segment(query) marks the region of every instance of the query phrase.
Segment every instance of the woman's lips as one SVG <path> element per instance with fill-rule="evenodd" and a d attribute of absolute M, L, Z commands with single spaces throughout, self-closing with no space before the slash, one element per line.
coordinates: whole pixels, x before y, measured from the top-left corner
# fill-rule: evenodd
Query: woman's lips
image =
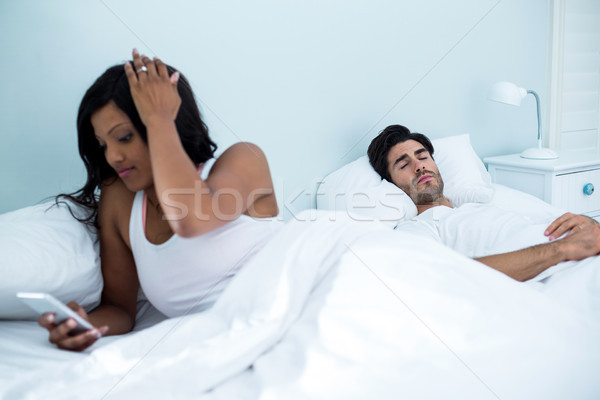
<path fill-rule="evenodd" d="M 126 177 L 132 172 L 133 168 L 125 168 L 123 169 L 119 169 L 118 172 L 119 177 L 122 179 Z"/>

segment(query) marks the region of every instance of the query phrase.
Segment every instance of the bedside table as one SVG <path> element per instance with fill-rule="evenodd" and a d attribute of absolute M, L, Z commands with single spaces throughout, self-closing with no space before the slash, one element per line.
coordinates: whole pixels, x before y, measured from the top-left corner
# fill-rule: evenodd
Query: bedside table
<path fill-rule="evenodd" d="M 559 158 L 551 160 L 536 160 L 522 158 L 517 154 L 483 158 L 492 178 L 492 182 L 501 184 L 528 193 L 564 210 L 579 214 L 584 214 L 596 218 L 600 217 L 600 155 L 594 152 L 573 151 L 559 153 Z"/>

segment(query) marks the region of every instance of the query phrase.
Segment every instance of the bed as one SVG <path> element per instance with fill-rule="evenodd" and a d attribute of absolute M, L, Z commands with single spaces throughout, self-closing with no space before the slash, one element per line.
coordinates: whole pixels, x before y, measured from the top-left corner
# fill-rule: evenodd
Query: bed
<path fill-rule="evenodd" d="M 54 349 L 27 309 L 12 297 L 18 290 L 45 290 L 66 301 L 75 299 L 90 309 L 98 303 L 101 281 L 94 235 L 71 218 L 65 208 L 40 205 L 0 216 L 0 250 L 11 257 L 2 265 L 0 340 L 0 399 L 119 399 L 123 398 L 290 399 L 443 399 L 596 399 L 600 397 L 600 275 L 597 257 L 563 266 L 529 282 L 518 282 L 433 241 L 393 229 L 397 223 L 417 212 L 400 190 L 376 177 L 363 156 L 325 177 L 316 195 L 318 210 L 307 210 L 295 216 L 232 281 L 211 310 L 167 320 L 140 295 L 136 330 L 128 335 L 104 338 L 81 354 Z M 467 134 L 434 141 L 438 165 L 454 202 L 487 202 L 525 214 L 536 221 L 550 221 L 562 212 L 536 198 L 492 183 L 470 144 Z"/>

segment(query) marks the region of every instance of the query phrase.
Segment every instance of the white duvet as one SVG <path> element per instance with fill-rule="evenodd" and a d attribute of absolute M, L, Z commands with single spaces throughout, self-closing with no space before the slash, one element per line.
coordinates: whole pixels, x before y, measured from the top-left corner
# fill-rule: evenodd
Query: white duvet
<path fill-rule="evenodd" d="M 455 208 L 451 208 L 444 206 L 438 206 L 429 209 L 413 219 L 399 223 L 396 229 L 426 235 L 465 255 L 473 258 L 508 252 L 543 243 L 548 242 L 548 238 L 544 235 L 544 231 L 555 218 L 550 218 L 537 221 L 516 212 L 508 211 L 491 204 L 468 203 Z"/>
<path fill-rule="evenodd" d="M 570 276 L 563 285 L 558 278 L 552 290 L 525 285 L 425 238 L 389 230 L 381 225 L 354 221 L 313 210 L 300 216 L 301 221 L 289 222 L 235 278 L 211 311 L 167 320 L 152 327 L 102 345 L 88 354 L 22 375 L 16 382 L 0 389 L 1 398 L 11 399 L 232 398 L 297 399 L 595 399 L 600 398 L 600 311 L 586 298 L 600 289 L 599 267 L 592 262 L 557 273 Z M 590 304 L 589 308 L 577 308 L 552 293 L 585 284 L 589 290 L 570 294 Z"/>
<path fill-rule="evenodd" d="M 528 247 L 549 242 L 548 238 L 543 234 L 546 229 L 562 212 L 543 214 L 533 218 L 529 215 L 525 215 L 519 212 L 507 210 L 492 204 L 467 203 L 455 208 L 451 208 L 444 206 L 433 207 L 412 219 L 400 222 L 395 229 L 397 230 L 426 236 L 447 246 L 464 255 L 473 258 L 516 251 Z M 562 263 L 537 276 L 534 280 L 540 280 L 559 270 L 566 268 L 573 263 Z"/>

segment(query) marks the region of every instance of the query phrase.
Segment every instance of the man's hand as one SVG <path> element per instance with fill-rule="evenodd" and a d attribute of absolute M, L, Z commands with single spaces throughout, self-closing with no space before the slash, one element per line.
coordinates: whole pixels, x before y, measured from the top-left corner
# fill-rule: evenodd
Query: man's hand
<path fill-rule="evenodd" d="M 554 244 L 559 246 L 561 255 L 564 261 L 573 260 L 580 260 L 600 254 L 600 225 L 596 223 L 589 223 L 580 228 L 572 229 L 564 238 L 553 243 Z"/>
<path fill-rule="evenodd" d="M 565 213 L 550 224 L 544 233 L 551 240 L 557 239 L 567 232 L 567 236 L 571 235 L 590 227 L 599 226 L 598 222 L 591 218 L 583 215 L 578 215 L 570 213 Z"/>
<path fill-rule="evenodd" d="M 566 213 L 554 221 L 545 231 L 545 235 L 550 237 L 551 242 L 542 244 L 511 252 L 481 257 L 475 259 L 519 281 L 524 281 L 532 278 L 548 268 L 563 261 L 580 260 L 600 254 L 600 225 L 594 220 L 585 216 Z M 559 240 L 553 240 L 561 236 L 568 231 L 566 236 Z"/>

